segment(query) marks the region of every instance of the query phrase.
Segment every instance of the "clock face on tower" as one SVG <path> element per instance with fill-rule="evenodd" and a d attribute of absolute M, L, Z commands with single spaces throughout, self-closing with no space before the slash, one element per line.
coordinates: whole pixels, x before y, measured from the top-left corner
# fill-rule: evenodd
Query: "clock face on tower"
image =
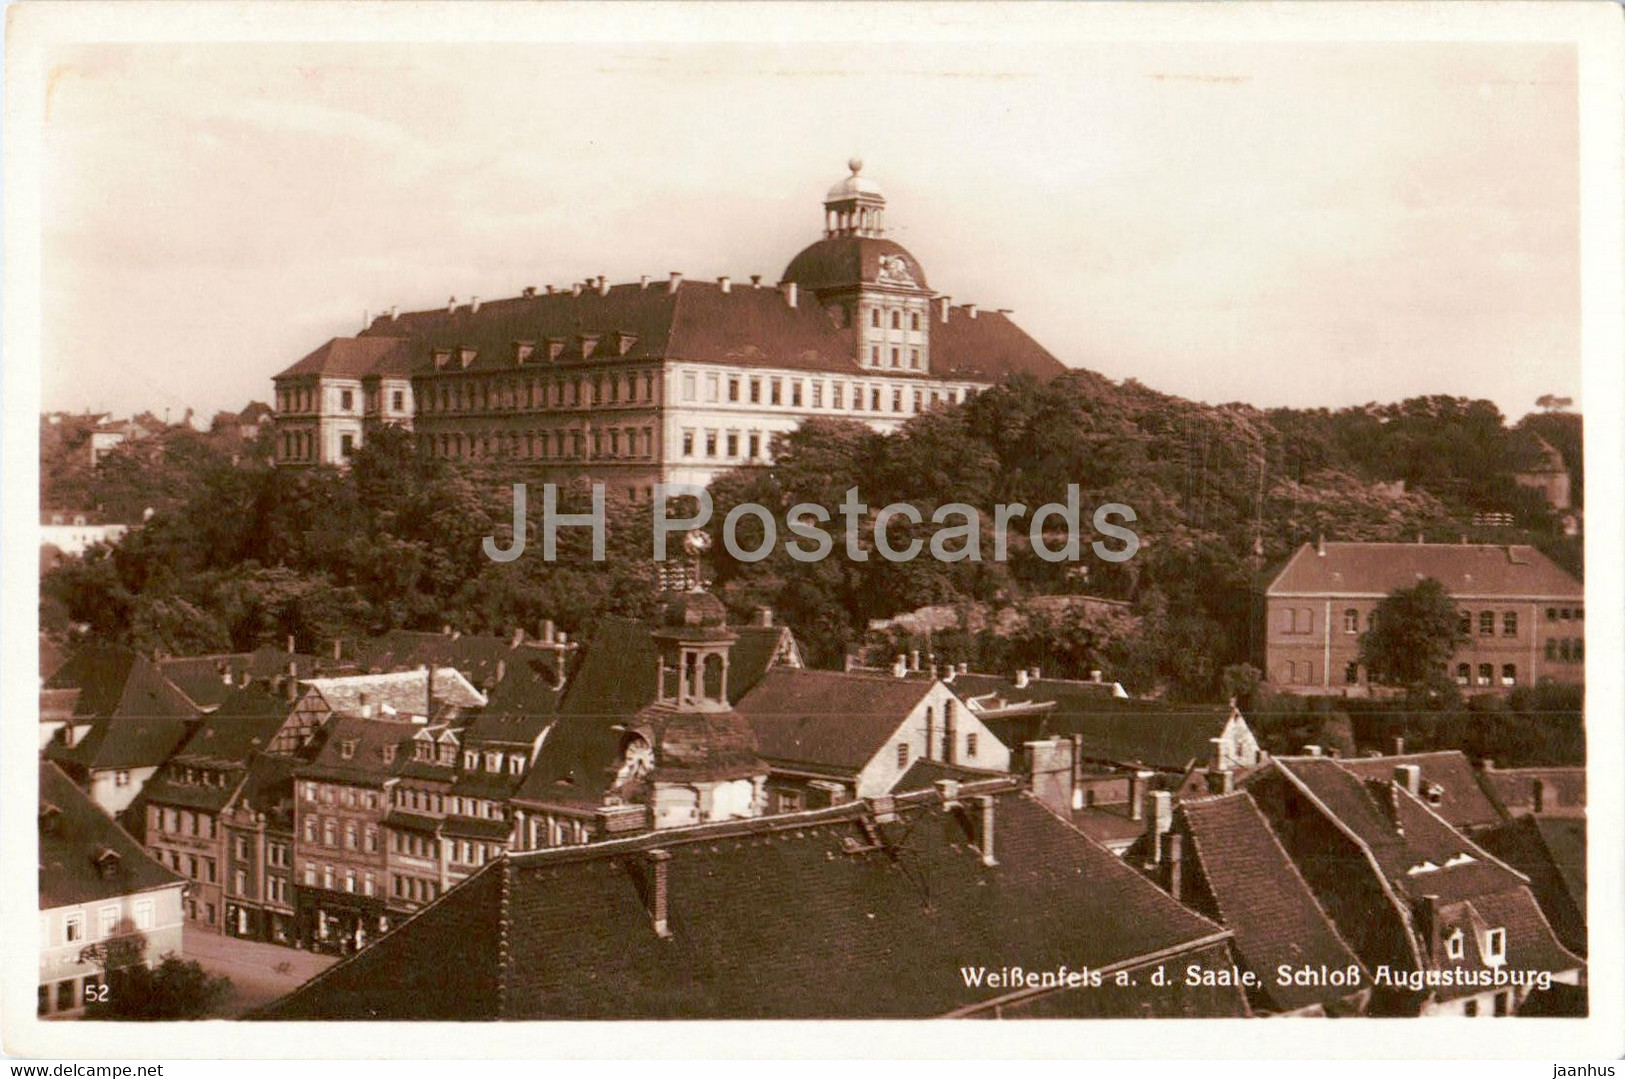
<path fill-rule="evenodd" d="M 909 268 L 907 260 L 900 255 L 892 254 L 886 254 L 879 257 L 878 272 L 878 280 L 912 285 L 916 283 L 915 279 Z"/>

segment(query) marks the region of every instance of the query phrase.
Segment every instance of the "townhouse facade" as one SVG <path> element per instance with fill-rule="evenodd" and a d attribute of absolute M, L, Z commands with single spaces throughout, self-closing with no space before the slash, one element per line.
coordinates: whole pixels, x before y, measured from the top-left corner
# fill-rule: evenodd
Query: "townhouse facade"
<path fill-rule="evenodd" d="M 354 337 L 333 339 L 276 377 L 279 464 L 342 463 L 361 441 L 369 423 L 396 424 L 414 429 L 421 452 L 437 458 L 495 462 L 544 482 L 587 477 L 618 497 L 647 498 L 655 482 L 706 484 L 724 468 L 770 464 L 773 438 L 811 418 L 840 416 L 885 432 L 934 407 L 958 402 L 1014 374 L 1050 379 L 1066 369 L 1001 311 L 983 311 L 932 291 L 915 256 L 884 235 L 885 197 L 854 161 L 849 176 L 831 188 L 824 201 L 824 236 L 790 260 L 779 283 L 686 280 L 682 274 L 612 286 L 603 275 L 561 288 L 525 289 L 519 297 L 406 313 L 391 310 Z"/>
<path fill-rule="evenodd" d="M 1461 628 L 1469 640 L 1452 656 L 1446 673 L 1466 692 L 1502 694 L 1546 680 L 1573 683 L 1584 682 L 1584 587 L 1533 546 L 1462 544 L 1342 543 L 1324 541 L 1301 546 L 1266 589 L 1265 666 L 1267 679 L 1280 691 L 1305 695 L 1368 695 L 1375 688 L 1359 656 L 1359 642 L 1380 602 L 1396 588 L 1409 587 L 1428 577 L 1440 581 L 1458 604 Z"/>

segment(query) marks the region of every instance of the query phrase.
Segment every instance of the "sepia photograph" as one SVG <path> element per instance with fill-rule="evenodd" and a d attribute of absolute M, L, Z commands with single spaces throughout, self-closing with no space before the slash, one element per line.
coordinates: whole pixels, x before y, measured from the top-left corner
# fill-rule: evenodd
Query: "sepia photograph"
<path fill-rule="evenodd" d="M 421 1055 L 432 1023 L 486 1023 L 458 1055 L 561 1055 L 599 1020 L 588 1055 L 649 1054 L 829 1056 L 898 1032 L 886 1055 L 1463 1056 L 1617 1059 L 1621 1045 L 1621 115 L 1618 5 L 961 5 L 40 4 L 8 9 L 5 444 L 6 1053 L 36 1059 Z M 1055 1021 L 1047 1024 L 914 1024 L 953 1018 Z"/>

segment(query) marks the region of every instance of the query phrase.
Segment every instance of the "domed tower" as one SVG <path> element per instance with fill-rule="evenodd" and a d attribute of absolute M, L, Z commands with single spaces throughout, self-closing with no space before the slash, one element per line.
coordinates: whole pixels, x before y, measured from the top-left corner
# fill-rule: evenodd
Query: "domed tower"
<path fill-rule="evenodd" d="M 654 827 L 661 828 L 760 815 L 765 804 L 766 765 L 760 759 L 750 722 L 731 708 L 727 688 L 729 656 L 737 636 L 727 626 L 723 603 L 707 592 L 698 589 L 673 596 L 664 604 L 652 635 L 659 652 L 656 701 L 640 711 L 636 726 L 648 734 L 654 757 L 647 779 Z"/>
<path fill-rule="evenodd" d="M 801 251 L 789 264 L 782 279 L 812 293 L 841 326 L 855 328 L 855 360 L 865 368 L 901 373 L 928 373 L 930 369 L 930 290 L 921 266 L 909 251 L 884 236 L 884 214 L 886 201 L 877 184 L 862 175 L 863 162 L 855 158 L 849 162 L 850 175 L 832 187 L 824 200 L 825 222 L 824 238 Z"/>

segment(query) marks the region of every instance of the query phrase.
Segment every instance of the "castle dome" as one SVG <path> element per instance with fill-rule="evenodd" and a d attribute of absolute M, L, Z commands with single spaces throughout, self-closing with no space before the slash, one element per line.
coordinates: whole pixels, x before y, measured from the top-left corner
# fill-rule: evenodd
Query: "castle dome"
<path fill-rule="evenodd" d="M 883 238 L 851 235 L 830 236 L 805 248 L 790 261 L 781 279 L 815 291 L 865 285 L 895 285 L 925 289 L 929 287 L 919 261 L 902 245 Z"/>

